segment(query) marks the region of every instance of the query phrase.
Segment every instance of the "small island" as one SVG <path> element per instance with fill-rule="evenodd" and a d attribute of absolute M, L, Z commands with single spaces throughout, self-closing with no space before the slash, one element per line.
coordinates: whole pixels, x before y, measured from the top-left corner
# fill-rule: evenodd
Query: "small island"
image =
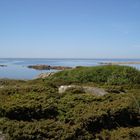
<path fill-rule="evenodd" d="M 28 68 L 31 68 L 37 70 L 61 70 L 72 69 L 72 67 L 64 66 L 57 66 L 43 65 L 29 65 Z"/>
<path fill-rule="evenodd" d="M 4 65 L 0 64 L 0 67 L 7 67 L 7 65 Z"/>

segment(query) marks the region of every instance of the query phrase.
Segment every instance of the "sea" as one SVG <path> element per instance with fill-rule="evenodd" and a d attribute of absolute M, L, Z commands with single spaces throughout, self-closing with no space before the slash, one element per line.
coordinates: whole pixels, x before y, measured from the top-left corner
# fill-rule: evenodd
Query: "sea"
<path fill-rule="evenodd" d="M 44 73 L 46 73 L 55 71 L 57 70 L 37 70 L 28 68 L 29 65 L 46 64 L 46 65 L 55 66 L 69 66 L 73 67 L 80 66 L 95 66 L 102 65 L 99 63 L 114 62 L 140 62 L 140 59 L 73 59 L 58 59 L 38 58 L 0 58 L 0 65 L 6 65 L 6 67 L 0 67 L 0 79 L 16 79 L 27 80 L 36 78 L 39 74 Z M 132 64 L 128 66 L 130 66 L 134 67 L 140 70 L 140 64 Z"/>

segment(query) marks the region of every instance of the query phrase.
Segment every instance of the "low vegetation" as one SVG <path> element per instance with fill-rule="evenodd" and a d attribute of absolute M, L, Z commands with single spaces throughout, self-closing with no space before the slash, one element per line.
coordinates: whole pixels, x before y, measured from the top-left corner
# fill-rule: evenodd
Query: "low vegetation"
<path fill-rule="evenodd" d="M 75 83 L 85 84 L 89 83 L 93 83 L 105 85 L 126 85 L 128 86 L 133 85 L 140 84 L 140 74 L 139 70 L 136 69 L 131 67 L 123 66 L 98 66 L 94 67 L 78 67 L 72 70 L 67 70 L 59 72 L 50 77 L 51 78 L 46 79 L 47 82 L 54 85 L 58 85 L 58 86 L 63 84 L 65 85 Z"/>
<path fill-rule="evenodd" d="M 97 67 L 81 67 L 71 70 L 67 70 L 59 72 L 51 76 L 46 79 L 40 79 L 28 81 L 14 80 L 0 80 L 0 129 L 2 137 L 4 136 L 5 140 L 60 140 L 90 140 L 94 139 L 99 140 L 139 140 L 140 138 L 140 72 L 134 68 L 123 66 L 101 66 Z M 91 94 L 79 92 L 79 90 L 70 90 L 62 94 L 58 94 L 58 87 L 61 85 L 68 85 L 73 84 L 103 87 L 110 93 L 103 96 L 98 97 Z"/>

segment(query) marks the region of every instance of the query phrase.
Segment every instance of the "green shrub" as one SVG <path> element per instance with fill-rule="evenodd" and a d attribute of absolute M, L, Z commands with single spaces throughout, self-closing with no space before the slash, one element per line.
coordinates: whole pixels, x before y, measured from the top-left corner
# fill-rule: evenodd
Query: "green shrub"
<path fill-rule="evenodd" d="M 99 135 L 98 133 L 96 136 L 97 139 L 106 140 L 106 139 L 113 140 L 139 140 L 140 138 L 140 127 L 129 128 L 127 127 L 125 128 L 119 128 L 115 130 L 110 131 L 108 130 L 102 130 Z"/>
<path fill-rule="evenodd" d="M 59 72 L 46 79 L 46 82 L 57 86 L 69 84 L 76 83 L 90 83 L 90 82 L 94 83 L 110 85 L 129 85 L 140 84 L 140 72 L 134 68 L 126 66 L 97 66 L 95 67 L 79 67 L 71 70 L 67 70 Z"/>
<path fill-rule="evenodd" d="M 23 81 L 11 80 L 1 81 L 2 87 L 0 90 L 0 132 L 2 132 L 2 135 L 6 137 L 6 140 L 49 140 L 47 139 L 56 140 L 60 139 L 65 140 L 84 140 L 99 139 L 103 140 L 110 139 L 108 140 L 135 139 L 140 139 L 140 92 L 139 71 L 133 68 L 122 66 L 100 66 L 98 67 L 81 67 L 71 70 L 62 71 L 55 74 L 47 79 L 43 80 L 42 79 L 29 81 Z M 104 96 L 98 97 L 91 94 L 83 93 L 82 89 L 71 89 L 63 94 L 58 94 L 57 86 L 64 84 L 72 84 L 75 83 L 80 86 L 88 84 L 101 86 L 107 90 L 110 94 Z M 124 93 L 122 94 L 111 94 L 113 93 Z"/>
<path fill-rule="evenodd" d="M 39 96 L 36 94 L 30 94 L 26 95 L 16 95 L 8 97 L 7 98 L 3 103 L 0 103 L 0 117 L 6 117 L 10 119 L 32 121 L 30 120 L 36 119 L 51 118 L 55 118 L 58 114 L 57 106 L 53 103 L 55 103 L 55 99 L 50 97 L 50 98 L 43 94 Z"/>

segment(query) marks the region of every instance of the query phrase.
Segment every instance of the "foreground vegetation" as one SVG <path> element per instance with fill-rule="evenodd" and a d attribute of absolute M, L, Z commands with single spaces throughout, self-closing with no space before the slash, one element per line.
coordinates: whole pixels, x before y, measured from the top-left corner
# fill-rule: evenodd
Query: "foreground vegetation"
<path fill-rule="evenodd" d="M 0 80 L 0 131 L 1 131 L 0 135 L 4 137 L 7 140 L 60 140 L 90 140 L 94 139 L 101 140 L 140 140 L 140 71 L 130 67 L 122 66 L 99 66 L 97 67 L 79 67 L 75 69 L 71 70 L 67 70 L 59 72 L 51 76 L 46 79 L 40 79 L 28 81 L 14 80 Z M 58 87 L 61 85 L 68 85 L 73 84 L 91 86 L 104 87 L 109 94 L 99 97 L 91 94 L 79 92 L 76 90 L 70 90 L 62 94 L 58 93 Z"/>

